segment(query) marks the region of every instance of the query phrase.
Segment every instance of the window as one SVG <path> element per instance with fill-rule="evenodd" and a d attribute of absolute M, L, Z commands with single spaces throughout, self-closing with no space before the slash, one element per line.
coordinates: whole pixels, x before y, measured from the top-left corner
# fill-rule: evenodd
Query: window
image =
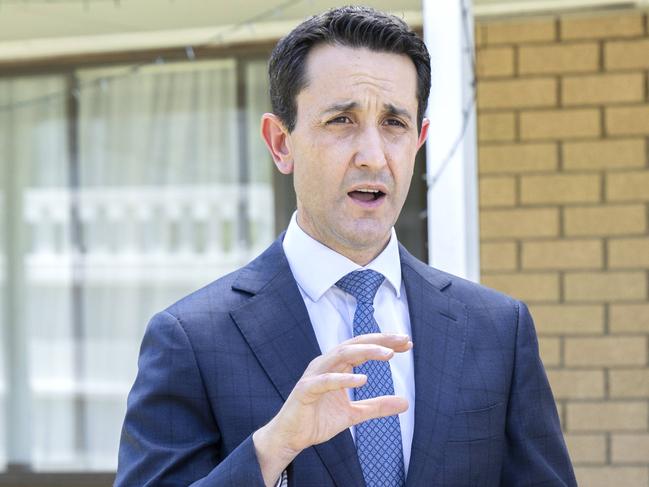
<path fill-rule="evenodd" d="M 3 369 L 0 398 L 0 458 L 3 465 L 22 465 L 35 472 L 110 471 L 116 468 L 119 434 L 125 411 L 126 396 L 135 376 L 138 348 L 149 316 L 189 292 L 248 262 L 275 238 L 271 161 L 257 134 L 260 114 L 267 110 L 266 59 L 229 59 L 145 66 L 134 72 L 129 66 L 77 70 L 67 74 L 0 79 L 0 106 L 11 105 L 11 109 L 0 111 L 0 322 L 5 332 L 2 337 Z"/>

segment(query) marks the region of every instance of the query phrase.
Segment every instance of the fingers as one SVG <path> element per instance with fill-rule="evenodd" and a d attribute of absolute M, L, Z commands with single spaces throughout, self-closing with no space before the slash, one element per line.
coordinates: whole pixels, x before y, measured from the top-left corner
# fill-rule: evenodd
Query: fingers
<path fill-rule="evenodd" d="M 404 398 L 396 396 L 381 396 L 379 397 L 351 402 L 353 412 L 352 415 L 353 424 L 357 424 L 367 420 L 399 414 L 407 410 L 409 406 L 408 401 Z"/>
<path fill-rule="evenodd" d="M 340 346 L 343 346 L 347 344 L 375 344 L 390 348 L 396 352 L 404 352 L 412 348 L 412 343 L 408 335 L 385 333 L 370 333 L 372 334 L 359 335 L 351 339 L 341 343 Z"/>
<path fill-rule="evenodd" d="M 399 335 L 377 333 L 373 334 L 360 335 L 342 343 L 327 353 L 313 360 L 307 369 L 306 375 L 319 374 L 329 372 L 340 372 L 349 371 L 353 367 L 369 360 L 389 360 L 397 352 L 404 352 L 412 348 L 412 343 L 407 335 Z"/>
<path fill-rule="evenodd" d="M 360 387 L 366 383 L 368 377 L 363 374 L 335 373 L 327 373 L 300 380 L 295 390 L 301 397 L 301 401 L 307 404 L 317 401 L 324 393 L 350 388 Z M 381 396 L 379 397 L 351 402 L 352 417 L 353 425 L 371 419 L 399 414 L 409 409 L 408 401 L 404 398 L 396 396 Z"/>
<path fill-rule="evenodd" d="M 394 351 L 390 348 L 385 347 L 373 344 L 351 344 L 337 347 L 326 354 L 314 360 L 311 372 L 316 373 L 325 373 L 329 371 L 336 371 L 340 372 L 349 370 L 353 367 L 369 360 L 379 360 L 383 361 L 388 360 L 394 355 Z"/>
<path fill-rule="evenodd" d="M 359 387 L 365 384 L 367 380 L 367 376 L 363 374 L 339 373 L 325 373 L 310 377 L 301 379 L 297 387 L 299 393 L 301 393 L 303 403 L 309 403 L 315 401 L 323 394 L 331 391 L 335 391 L 350 388 Z"/>

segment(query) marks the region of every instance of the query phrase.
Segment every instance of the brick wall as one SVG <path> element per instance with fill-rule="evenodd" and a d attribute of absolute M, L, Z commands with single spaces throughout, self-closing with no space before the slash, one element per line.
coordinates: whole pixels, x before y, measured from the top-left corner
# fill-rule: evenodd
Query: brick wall
<path fill-rule="evenodd" d="M 645 11 L 630 10 L 574 14 L 551 17 L 480 21 L 476 26 L 478 85 L 478 113 L 482 282 L 525 300 L 531 307 L 539 336 L 541 352 L 556 398 L 566 438 L 581 487 L 616 485 L 649 487 L 649 22 Z"/>

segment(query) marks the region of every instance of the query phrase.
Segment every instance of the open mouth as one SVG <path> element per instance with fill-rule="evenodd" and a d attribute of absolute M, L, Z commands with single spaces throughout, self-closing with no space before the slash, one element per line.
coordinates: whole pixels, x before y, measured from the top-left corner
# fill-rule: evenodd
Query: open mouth
<path fill-rule="evenodd" d="M 347 194 L 353 199 L 360 202 L 371 202 L 379 200 L 385 197 L 385 193 L 379 190 L 365 189 L 354 190 Z"/>

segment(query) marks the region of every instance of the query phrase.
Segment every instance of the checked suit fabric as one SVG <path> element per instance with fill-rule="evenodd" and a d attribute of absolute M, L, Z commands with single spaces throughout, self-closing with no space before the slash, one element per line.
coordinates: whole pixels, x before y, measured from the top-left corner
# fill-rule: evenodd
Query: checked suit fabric
<path fill-rule="evenodd" d="M 356 426 L 356 446 L 361 467 L 367 487 L 399 487 L 405 484 L 404 464 L 400 426 L 398 415 L 364 421 Z M 337 282 L 336 286 L 356 298 L 357 303 L 353 321 L 353 336 L 381 332 L 374 317 L 373 301 L 377 291 L 385 278 L 382 274 L 372 270 L 363 270 L 349 273 Z M 368 375 L 366 385 L 354 389 L 354 400 L 361 400 L 386 395 L 394 395 L 394 387 L 389 362 L 372 360 L 355 367 L 353 372 Z"/>
<path fill-rule="evenodd" d="M 141 348 L 137 378 L 130 393 L 122 433 L 115 487 L 139 487 L 143 485 L 229 485 L 263 487 L 264 482 L 251 436 L 256 427 L 271 420 L 313 359 L 321 354 L 304 301 L 279 239 L 251 264 L 189 295 L 153 317 L 146 330 Z M 407 478 L 412 486 L 530 486 L 576 487 L 576 482 L 562 435 L 554 401 L 538 352 L 538 343 L 530 313 L 523 303 L 479 285 L 451 276 L 420 262 L 400 246 L 401 269 L 412 334 L 419 345 L 412 351 L 416 389 L 415 426 Z M 328 441 L 303 450 L 288 469 L 293 485 L 300 487 L 360 486 L 365 481 L 352 435 L 347 430 Z M 378 312 L 378 293 L 374 303 Z"/>

